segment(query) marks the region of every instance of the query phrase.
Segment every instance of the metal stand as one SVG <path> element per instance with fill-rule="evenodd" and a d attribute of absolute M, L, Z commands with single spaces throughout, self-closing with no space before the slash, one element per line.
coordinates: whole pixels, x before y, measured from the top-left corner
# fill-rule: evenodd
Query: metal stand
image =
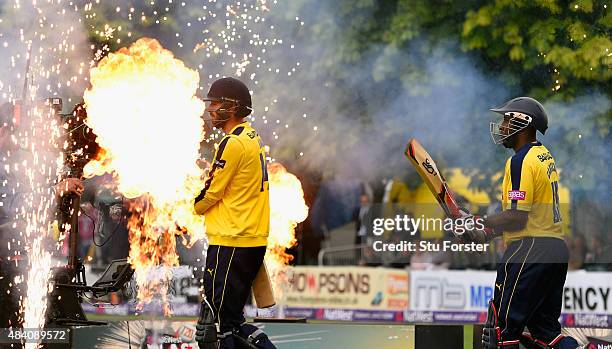
<path fill-rule="evenodd" d="M 77 249 L 79 236 L 78 231 L 78 215 L 80 208 L 80 196 L 72 194 L 62 199 L 65 200 L 70 200 L 70 211 L 67 213 L 65 209 L 67 201 L 62 201 L 65 210 L 61 214 L 60 229 L 64 229 L 62 223 L 70 219 L 69 249 L 68 264 L 64 267 L 53 268 L 52 272 L 51 285 L 53 289 L 48 299 L 49 303 L 46 315 L 46 327 L 61 326 L 84 325 L 105 325 L 106 323 L 87 320 L 81 305 L 81 296 L 78 291 L 88 291 L 85 278 L 84 266 L 77 254 Z"/>

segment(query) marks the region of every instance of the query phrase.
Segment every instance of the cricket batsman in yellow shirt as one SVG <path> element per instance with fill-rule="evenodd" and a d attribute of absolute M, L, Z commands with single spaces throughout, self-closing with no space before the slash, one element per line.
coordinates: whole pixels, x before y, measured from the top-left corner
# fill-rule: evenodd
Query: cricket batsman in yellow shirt
<path fill-rule="evenodd" d="M 497 269 L 494 297 L 489 303 L 488 315 L 482 338 L 483 348 L 490 349 L 505 348 L 518 349 L 520 344 L 529 349 L 540 348 L 573 349 L 581 348 L 574 338 L 562 335 L 559 321 L 562 305 L 562 295 L 568 267 L 568 249 L 563 239 L 558 195 L 559 179 L 554 158 L 546 147 L 536 139 L 536 132 L 545 133 L 548 127 L 548 118 L 545 110 L 539 102 L 529 97 L 517 97 L 490 111 L 504 115 L 501 123 L 491 123 L 490 131 L 495 143 L 514 150 L 515 154 L 506 162 L 502 188 L 502 212 L 483 219 L 485 229 L 470 231 L 464 238 L 478 242 L 483 242 L 501 233 L 508 247 Z"/>
<path fill-rule="evenodd" d="M 212 85 L 205 100 L 211 102 L 206 110 L 210 114 L 213 127 L 224 130 L 225 136 L 218 145 L 205 186 L 194 202 L 196 213 L 205 215 L 209 246 L 207 252 L 204 279 L 205 297 L 198 322 L 196 337 L 200 348 L 240 349 L 245 348 L 275 348 L 266 335 L 255 326 L 245 323 L 243 310 L 256 275 L 263 263 L 269 230 L 270 214 L 267 170 L 264 149 L 259 135 L 245 119 L 252 111 L 251 96 L 247 87 L 239 80 L 230 77 L 217 80 Z M 213 319 L 218 325 L 218 333 L 211 323 Z"/>

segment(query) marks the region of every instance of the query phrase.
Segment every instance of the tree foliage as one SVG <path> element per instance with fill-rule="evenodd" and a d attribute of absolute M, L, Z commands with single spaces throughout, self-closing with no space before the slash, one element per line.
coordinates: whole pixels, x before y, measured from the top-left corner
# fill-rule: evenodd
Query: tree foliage
<path fill-rule="evenodd" d="M 313 30 L 322 34 L 335 35 L 334 41 L 340 43 L 336 50 L 320 56 L 328 79 L 342 82 L 347 79 L 347 64 L 360 64 L 368 68 L 362 73 L 369 76 L 367 89 L 375 91 L 396 82 L 411 95 L 426 95 L 431 92 L 418 83 L 426 81 L 452 84 L 452 77 L 429 74 L 422 63 L 436 54 L 435 47 L 442 43 L 458 45 L 463 52 L 486 77 L 496 78 L 509 92 L 507 97 L 519 95 L 531 95 L 551 107 L 551 141 L 561 166 L 566 163 L 564 177 L 571 186 L 593 189 L 609 184 L 607 163 L 612 160 L 607 149 L 610 144 L 610 128 L 612 119 L 609 100 L 612 92 L 609 87 L 612 43 L 611 39 L 612 17 L 603 1 L 565 1 L 551 0 L 529 1 L 449 1 L 404 0 L 386 1 L 360 1 L 355 5 L 350 1 L 335 1 L 334 10 L 311 23 Z M 473 157 L 472 184 L 491 193 L 493 174 L 499 170 L 505 157 L 498 152 L 495 156 L 483 154 L 482 144 L 478 142 L 467 142 L 460 151 L 483 155 Z M 463 127 L 478 132 L 487 109 L 481 108 Z M 441 153 L 451 165 L 458 155 L 457 148 L 452 146 Z M 381 96 L 379 105 L 365 108 L 365 119 L 388 100 Z M 598 154 L 597 161 L 586 155 L 590 152 Z M 374 54 L 376 58 L 372 65 L 365 64 Z M 488 103 L 501 103 L 490 99 Z M 387 96 L 393 93 L 386 88 Z"/>
<path fill-rule="evenodd" d="M 466 14 L 461 36 L 464 49 L 476 51 L 487 58 L 489 69 L 502 71 L 518 77 L 521 88 L 539 98 L 547 98 L 559 95 L 568 98 L 596 89 L 608 89 L 607 84 L 612 75 L 610 68 L 612 61 L 610 51 L 612 44 L 610 37 L 612 26 L 612 16 L 608 13 L 605 3 L 584 0 L 575 2 L 553 1 L 497 1 L 471 9 Z"/>

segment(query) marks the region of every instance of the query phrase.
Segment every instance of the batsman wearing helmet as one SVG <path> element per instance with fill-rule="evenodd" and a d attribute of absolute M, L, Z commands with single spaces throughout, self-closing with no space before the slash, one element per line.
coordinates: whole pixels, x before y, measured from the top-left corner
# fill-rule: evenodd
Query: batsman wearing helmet
<path fill-rule="evenodd" d="M 478 242 L 486 241 L 497 233 L 502 233 L 507 249 L 497 269 L 494 297 L 489 303 L 488 317 L 483 332 L 482 342 L 485 349 L 504 348 L 519 349 L 519 342 L 528 348 L 576 349 L 580 346 L 574 338 L 562 336 L 559 320 L 562 304 L 562 295 L 568 267 L 568 250 L 562 235 L 558 193 L 559 179 L 554 158 L 546 147 L 536 139 L 536 132 L 545 133 L 548 127 L 548 118 L 545 110 L 539 102 L 530 97 L 517 97 L 490 111 L 502 114 L 503 120 L 499 123 L 491 123 L 490 131 L 495 143 L 514 150 L 514 155 L 506 161 L 502 187 L 502 212 L 484 218 L 485 229 L 469 231 L 466 239 Z M 523 332 L 526 327 L 530 332 Z"/>
<path fill-rule="evenodd" d="M 195 212 L 205 215 L 209 245 L 207 253 L 204 280 L 205 299 L 202 305 L 196 336 L 200 348 L 218 348 L 228 349 L 255 348 L 275 348 L 266 335 L 255 326 L 245 323 L 243 309 L 257 273 L 262 265 L 266 249 L 270 216 L 267 169 L 264 149 L 259 135 L 245 119 L 252 111 L 251 97 L 248 88 L 239 80 L 232 78 L 222 78 L 213 83 L 205 100 L 210 102 L 206 110 L 210 115 L 213 126 L 224 131 L 225 136 L 218 145 L 205 187 L 195 200 Z M 218 334 L 214 325 L 213 320 L 218 323 Z"/>

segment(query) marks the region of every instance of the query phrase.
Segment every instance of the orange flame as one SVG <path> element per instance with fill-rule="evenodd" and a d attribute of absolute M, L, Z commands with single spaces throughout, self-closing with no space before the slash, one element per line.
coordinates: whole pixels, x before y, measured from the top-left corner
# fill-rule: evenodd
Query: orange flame
<path fill-rule="evenodd" d="M 97 158 L 86 165 L 84 172 L 89 177 L 109 172 L 113 174 L 118 183 L 118 190 L 129 199 L 128 209 L 132 213 L 128 222 L 130 246 L 129 261 L 135 270 L 140 305 L 150 301 L 157 295 L 161 295 L 166 315 L 171 313 L 166 297 L 168 284 L 172 274 L 169 268 L 178 265 L 175 234 L 183 235 L 183 243 L 188 245 L 205 236 L 204 216 L 195 215 L 192 202 L 203 186 L 202 171 L 195 163 L 203 136 L 203 122 L 201 118 L 205 104 L 195 96 L 199 83 L 199 74 L 187 67 L 154 39 L 144 38 L 137 41 L 131 46 L 110 54 L 91 70 L 91 88 L 85 91 L 84 98 L 88 116 L 86 122 L 96 133 L 98 143 L 104 150 L 98 154 Z"/>
<path fill-rule="evenodd" d="M 285 251 L 296 244 L 295 231 L 297 224 L 305 220 L 308 214 L 308 207 L 305 203 L 303 189 L 300 181 L 296 176 L 288 172 L 284 166 L 278 163 L 272 163 L 268 165 L 270 204 L 270 233 L 268 239 L 268 245 L 265 260 L 270 276 L 276 297 L 282 297 L 284 286 L 288 285 L 288 271 L 287 264 L 294 258 Z"/>

